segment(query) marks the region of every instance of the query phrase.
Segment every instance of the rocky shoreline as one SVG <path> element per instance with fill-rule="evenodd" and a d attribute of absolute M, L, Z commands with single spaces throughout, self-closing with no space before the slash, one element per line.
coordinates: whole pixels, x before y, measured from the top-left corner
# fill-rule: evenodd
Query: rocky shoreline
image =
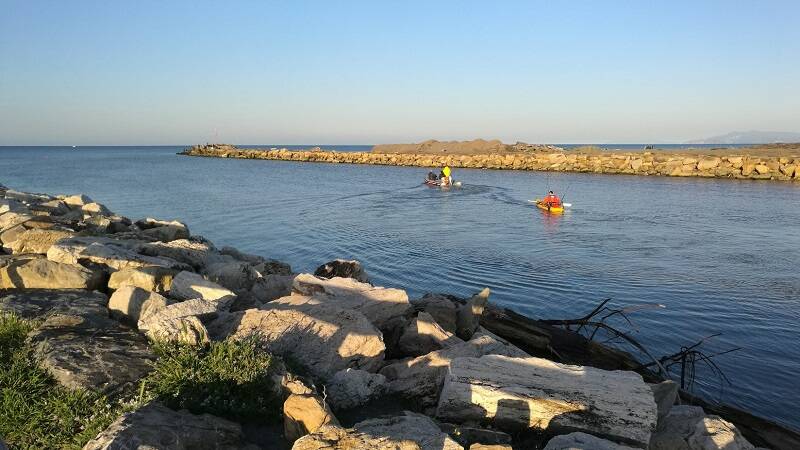
<path fill-rule="evenodd" d="M 223 144 L 194 145 L 180 154 L 191 156 L 311 162 L 426 167 L 442 167 L 446 164 L 458 168 L 510 170 L 523 170 L 654 176 L 692 177 L 749 180 L 800 181 L 800 155 L 788 156 L 775 156 L 735 153 L 736 149 L 732 149 L 729 155 L 648 151 L 642 152 L 614 152 L 554 151 L 550 149 L 499 154 L 457 154 L 346 152 L 325 151 L 319 148 L 297 151 L 282 149 L 239 149 L 234 146 Z"/>
<path fill-rule="evenodd" d="M 743 412 L 720 417 L 715 409 L 683 404 L 687 394 L 642 368 L 629 354 L 589 341 L 579 335 L 491 305 L 489 288 L 466 300 L 438 293 L 411 300 L 404 290 L 373 286 L 359 262 L 336 260 L 323 264 L 313 273 L 294 273 L 288 264 L 225 247 L 219 248 L 178 221 L 153 219 L 130 220 L 83 195 L 58 196 L 20 192 L 0 186 L 0 324 L 21 320 L 29 326 L 22 344 L 59 389 L 93 392 L 128 402 L 77 448 L 252 449 L 428 450 L 575 449 L 711 449 L 798 448 L 798 434 Z M 226 393 L 254 385 L 270 409 L 254 423 L 208 413 L 237 407 L 225 398 L 225 409 L 210 409 L 211 399 L 202 396 L 186 410 L 167 405 L 198 386 L 175 379 L 183 390 L 147 395 L 153 372 L 164 370 L 162 345 L 206 349 L 218 343 L 257 343 L 236 363 L 264 350 L 260 368 L 244 372 L 222 355 L 214 355 L 227 381 L 209 383 Z M 0 436 L 13 448 L 29 443 L 23 429 L 0 429 Z M 19 387 L 2 385 L 3 392 L 13 395 Z M 17 350 L 0 346 L 0 356 Z M 0 361 L 0 370 L 10 371 L 7 361 Z"/>

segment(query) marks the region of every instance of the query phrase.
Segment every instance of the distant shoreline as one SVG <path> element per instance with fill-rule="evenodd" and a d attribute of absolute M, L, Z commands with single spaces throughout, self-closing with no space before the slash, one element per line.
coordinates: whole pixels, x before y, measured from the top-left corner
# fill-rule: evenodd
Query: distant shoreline
<path fill-rule="evenodd" d="M 526 144 L 515 144 L 516 148 L 499 148 L 492 142 L 495 151 L 491 153 L 469 153 L 488 149 L 457 148 L 451 145 L 443 151 L 412 148 L 417 144 L 406 144 L 399 146 L 375 146 L 372 152 L 344 152 L 328 151 L 318 148 L 304 150 L 272 149 L 240 149 L 232 145 L 216 144 L 199 145 L 188 148 L 179 154 L 191 156 L 249 159 L 281 160 L 285 161 L 405 166 L 432 168 L 448 165 L 458 168 L 509 170 L 523 170 L 654 176 L 665 176 L 800 182 L 800 144 L 772 144 L 741 148 L 723 148 L 700 151 L 688 149 L 665 150 L 657 149 L 635 152 L 613 152 L 594 147 L 583 147 L 567 150 L 553 146 L 530 146 Z"/>

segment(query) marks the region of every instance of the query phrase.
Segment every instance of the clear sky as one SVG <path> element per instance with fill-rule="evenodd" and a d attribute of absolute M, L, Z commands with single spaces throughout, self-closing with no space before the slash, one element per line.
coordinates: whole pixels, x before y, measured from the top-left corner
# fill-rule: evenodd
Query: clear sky
<path fill-rule="evenodd" d="M 561 2 L 461 1 L 270 2 L 260 1 L 0 1 L 0 145 L 183 144 L 211 141 L 242 143 L 378 143 L 444 139 L 498 138 L 508 141 L 563 143 L 677 142 L 740 130 L 800 131 L 800 1 L 565 1 Z"/>

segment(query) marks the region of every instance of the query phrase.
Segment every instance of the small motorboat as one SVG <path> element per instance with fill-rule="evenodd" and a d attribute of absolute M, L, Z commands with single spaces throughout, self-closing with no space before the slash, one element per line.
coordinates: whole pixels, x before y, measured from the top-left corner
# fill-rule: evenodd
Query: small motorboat
<path fill-rule="evenodd" d="M 446 189 L 452 187 L 461 187 L 462 183 L 459 181 L 455 181 L 450 184 L 446 185 L 442 185 L 441 181 L 437 180 L 426 179 L 424 182 L 425 185 L 432 187 L 438 187 L 444 189 Z"/>

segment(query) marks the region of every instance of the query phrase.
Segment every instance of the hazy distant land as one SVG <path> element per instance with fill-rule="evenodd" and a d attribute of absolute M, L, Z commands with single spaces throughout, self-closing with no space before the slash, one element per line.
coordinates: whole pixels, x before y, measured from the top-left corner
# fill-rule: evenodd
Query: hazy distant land
<path fill-rule="evenodd" d="M 781 143 L 800 142 L 800 133 L 794 132 L 747 131 L 735 131 L 722 135 L 714 136 L 709 138 L 687 141 L 686 144 L 762 144 Z"/>

